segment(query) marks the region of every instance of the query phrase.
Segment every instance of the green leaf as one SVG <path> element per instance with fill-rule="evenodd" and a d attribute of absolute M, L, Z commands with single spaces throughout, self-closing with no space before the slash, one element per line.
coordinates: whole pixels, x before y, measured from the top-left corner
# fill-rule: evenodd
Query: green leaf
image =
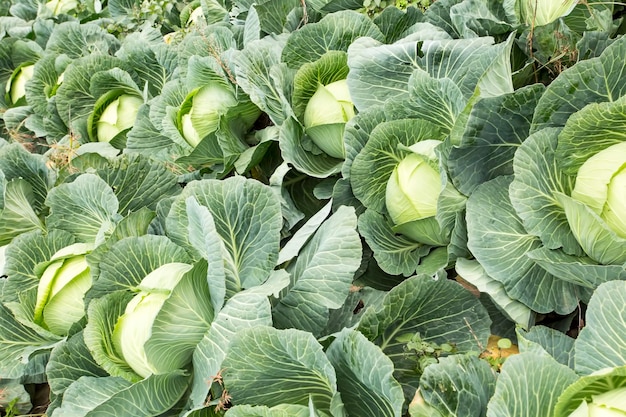
<path fill-rule="evenodd" d="M 389 44 L 393 43 L 402 38 L 405 33 L 409 31 L 412 26 L 423 20 L 423 14 L 417 7 L 409 7 L 405 10 L 401 10 L 395 7 L 385 7 L 379 15 L 374 18 L 374 22 L 385 35 L 385 42 Z"/>
<path fill-rule="evenodd" d="M 124 314 L 127 304 L 133 297 L 132 293 L 124 291 L 116 291 L 93 300 L 89 303 L 87 313 L 88 320 L 83 333 L 84 341 L 96 363 L 110 375 L 123 378 L 127 381 L 136 382 L 142 379 L 124 360 L 121 353 L 116 351 L 113 343 L 112 334 L 119 317 Z"/>
<path fill-rule="evenodd" d="M 70 59 L 75 59 L 95 53 L 98 54 L 113 55 L 120 46 L 120 42 L 114 36 L 98 25 L 90 23 L 83 23 L 68 21 L 58 25 L 52 33 L 46 45 L 46 50 L 57 55 L 66 54 Z"/>
<path fill-rule="evenodd" d="M 586 325 L 581 331 L 576 341 L 575 360 L 575 368 L 577 372 L 586 375 L 607 368 L 623 366 L 626 360 L 626 344 L 623 330 L 626 322 L 626 312 L 623 307 L 625 302 L 626 282 L 622 281 L 613 281 L 601 285 L 594 293 L 589 303 L 586 315 Z"/>
<path fill-rule="evenodd" d="M 574 371 L 566 366 L 560 364 L 546 353 L 528 352 L 509 357 L 504 364 L 497 382 L 495 392 L 488 405 L 487 417 L 515 417 L 550 416 L 560 394 L 564 389 L 578 378 Z"/>
<path fill-rule="evenodd" d="M 62 338 L 53 338 L 48 334 L 44 335 L 40 334 L 33 329 L 25 326 L 17 321 L 10 310 L 6 308 L 3 304 L 0 304 L 0 378 L 7 379 L 17 379 L 26 376 L 25 373 L 28 369 L 28 365 L 31 355 L 36 357 L 36 352 L 41 351 L 48 351 L 54 347 Z"/>
<path fill-rule="evenodd" d="M 238 332 L 232 341 L 227 355 L 223 363 L 225 370 L 223 374 L 225 387 L 231 395 L 233 404 L 265 405 L 271 407 L 281 404 L 293 404 L 308 405 L 310 396 L 316 408 L 329 414 L 334 398 L 338 396 L 335 371 L 322 350 L 321 346 L 310 333 L 293 329 L 279 330 L 269 327 L 257 327 Z"/>
<path fill-rule="evenodd" d="M 477 417 L 486 415 L 487 404 L 494 393 L 496 381 L 496 375 L 487 362 L 479 359 L 475 356 L 465 355 L 455 355 L 447 357 L 440 358 L 438 363 L 428 366 L 420 379 L 420 393 L 427 403 L 439 411 L 443 416 L 456 417 Z"/>
<path fill-rule="evenodd" d="M 299 405 L 282 404 L 271 408 L 263 406 L 256 406 L 241 405 L 230 408 L 227 412 L 226 416 L 229 417 L 311 417 L 310 409 L 307 406 Z M 188 416 L 191 417 L 197 417 L 195 416 Z"/>
<path fill-rule="evenodd" d="M 114 217 L 118 211 L 119 204 L 114 192 L 108 184 L 95 174 L 83 174 L 70 183 L 57 186 L 49 192 L 46 204 L 50 207 L 51 212 L 47 219 L 49 227 L 65 230 L 73 234 L 79 242 L 94 243 L 100 243 L 111 233 L 114 226 Z"/>
<path fill-rule="evenodd" d="M 369 341 L 359 332 L 347 329 L 340 333 L 327 350 L 326 354 L 335 369 L 337 376 L 337 385 L 349 416 L 359 416 L 372 415 L 390 417 L 401 417 L 404 399 L 401 387 L 393 377 L 393 363 L 378 347 Z"/>
<path fill-rule="evenodd" d="M 607 265 L 614 264 L 622 264 L 626 263 L 626 239 L 619 236 L 590 208 L 586 205 L 566 195 L 559 193 L 555 193 L 557 200 L 564 209 L 568 221 L 571 229 L 578 242 L 589 257 L 601 264 Z"/>
<path fill-rule="evenodd" d="M 418 68 L 413 73 L 408 81 L 409 95 L 408 100 L 392 100 L 385 103 L 385 113 L 394 119 L 413 118 L 423 119 L 441 127 L 443 132 L 449 132 L 454 125 L 457 117 L 464 109 L 466 101 L 459 87 L 451 80 L 447 78 L 437 78 Z"/>
<path fill-rule="evenodd" d="M 578 304 L 579 290 L 578 286 L 563 281 L 549 274 L 525 254 L 541 246 L 539 239 L 529 234 L 516 214 L 509 199 L 508 190 L 512 180 L 511 176 L 501 176 L 480 185 L 468 199 L 467 208 L 468 247 L 489 276 L 501 282 L 510 297 L 520 301 L 535 311 L 546 313 L 554 310 L 561 314 L 566 314 L 574 310 Z"/>
<path fill-rule="evenodd" d="M 209 286 L 207 282 L 208 267 L 206 261 L 200 261 L 194 265 L 193 269 L 186 273 L 163 304 L 153 322 L 151 335 L 144 345 L 147 360 L 159 369 L 181 369 L 191 362 L 192 355 L 196 347 L 211 326 L 215 313 L 212 306 Z"/>
<path fill-rule="evenodd" d="M 522 219 L 525 229 L 530 233 L 541 238 L 542 243 L 549 249 L 556 249 L 562 247 L 566 253 L 575 254 L 582 254 L 580 246 L 571 230 L 562 206 L 556 197 L 556 193 L 570 194 L 574 186 L 574 178 L 565 175 L 558 165 L 563 160 L 556 157 L 558 129 L 545 129 L 528 137 L 517 150 L 513 163 L 515 177 L 509 188 L 510 200 L 518 216 Z"/>
<path fill-rule="evenodd" d="M 153 124 L 150 117 L 151 107 L 145 104 L 139 108 L 135 124 L 127 134 L 126 150 L 130 153 L 143 153 L 154 157 L 160 153 L 175 147 L 174 143 L 171 138 Z M 174 159 L 168 154 L 158 159 L 164 158 L 171 163 Z"/>
<path fill-rule="evenodd" d="M 561 395 L 555 407 L 554 412 L 554 417 L 569 417 L 578 407 L 583 401 L 590 402 L 594 396 L 608 393 L 613 390 L 622 389 L 626 386 L 626 366 L 610 368 L 592 375 L 582 377 L 568 387 Z"/>
<path fill-rule="evenodd" d="M 222 367 L 222 363 L 228 352 L 231 341 L 237 332 L 244 329 L 271 325 L 271 311 L 267 295 L 258 290 L 262 287 L 257 287 L 239 292 L 229 299 L 222 310 L 217 314 L 208 331 L 198 345 L 193 355 L 194 378 L 190 398 L 194 405 L 198 407 L 204 404 L 212 382 L 218 375 Z"/>
<path fill-rule="evenodd" d="M 384 299 L 380 307 L 366 310 L 358 327 L 363 334 L 381 348 L 386 355 L 392 359 L 395 369 L 394 376 L 403 386 L 406 399 L 410 401 L 413 397 L 418 386 L 420 377 L 416 355 L 407 354 L 406 348 L 407 342 L 404 336 L 411 337 L 418 334 L 422 341 L 439 344 L 445 343 L 455 346 L 459 353 L 481 350 L 478 345 L 485 346 L 490 333 L 490 320 L 486 311 L 475 297 L 458 284 L 448 280 L 435 280 L 429 276 L 421 275 L 407 279 L 390 291 Z"/>
<path fill-rule="evenodd" d="M 331 212 L 332 207 L 332 203 L 328 202 L 323 208 L 310 218 L 293 235 L 286 244 L 284 244 L 280 251 L 277 263 L 279 265 L 291 260 L 297 256 L 310 239 L 324 222 Z"/>
<path fill-rule="evenodd" d="M 522 303 L 511 298 L 507 293 L 502 283 L 490 277 L 478 261 L 459 258 L 456 262 L 456 270 L 463 279 L 476 287 L 481 293 L 485 293 L 489 295 L 494 303 L 514 322 L 526 328 L 530 327 L 533 316 L 532 310 Z"/>
<path fill-rule="evenodd" d="M 356 108 L 361 112 L 371 107 L 381 105 L 390 100 L 401 100 L 408 96 L 407 84 L 416 67 L 420 69 L 417 42 L 398 42 L 391 45 L 387 45 L 376 39 L 364 37 L 354 40 L 348 50 L 348 65 L 350 69 L 348 76 L 348 84 L 352 100 Z"/>
<path fill-rule="evenodd" d="M 2 194 L 3 206 L 0 212 L 0 245 L 5 245 L 9 243 L 17 236 L 24 233 L 35 230 L 45 230 L 42 220 L 38 216 L 33 207 L 37 205 L 37 201 L 31 186 L 26 180 L 20 179 L 15 179 L 2 185 L 4 189 L 0 188 L 0 194 Z M 0 182 L 3 182 L 2 173 L 0 170 Z"/>
<path fill-rule="evenodd" d="M 360 238 L 356 230 L 357 219 L 353 208 L 342 206 L 327 220 L 323 223 L 312 238 L 304 247 L 293 264 L 286 269 L 291 274 L 291 285 L 283 292 L 279 302 L 273 309 L 274 325 L 278 328 L 296 328 L 309 331 L 317 336 L 326 325 L 326 321 L 316 321 L 306 315 L 306 309 L 335 309 L 342 306 L 348 294 L 353 277 L 361 262 L 362 251 Z"/>
<path fill-rule="evenodd" d="M 245 48 L 235 58 L 235 64 L 237 69 L 237 82 L 255 104 L 268 115 L 275 125 L 280 126 L 284 120 L 290 116 L 292 112 L 290 107 L 291 91 L 295 70 L 287 68 L 285 64 L 281 64 L 280 57 L 287 38 L 285 35 L 278 37 L 269 37 L 246 44 Z"/>
<path fill-rule="evenodd" d="M 279 250 L 280 231 L 282 227 L 282 221 L 280 205 L 271 189 L 255 180 L 248 180 L 241 177 L 233 177 L 222 181 L 214 180 L 197 181 L 188 184 L 172 205 L 166 224 L 167 230 L 173 241 L 196 253 L 189 243 L 189 228 L 190 220 L 187 213 L 186 199 L 193 196 L 200 205 L 208 208 L 213 217 L 216 229 L 225 247 L 225 268 L 228 280 L 232 280 L 237 288 L 248 288 L 260 284 L 265 281 L 276 264 Z"/>
<path fill-rule="evenodd" d="M 400 275 L 409 276 L 415 272 L 419 266 L 421 259 L 427 255 L 431 248 L 429 245 L 418 243 L 402 235 L 393 233 L 393 225 L 391 220 L 373 210 L 368 209 L 359 218 L 359 231 L 373 251 L 379 267 L 384 271 L 393 275 Z"/>
<path fill-rule="evenodd" d="M 501 175 L 513 174 L 513 156 L 520 145 L 527 137 L 536 104 L 544 89 L 543 85 L 536 84 L 519 89 L 512 93 L 481 99 L 473 106 L 460 144 L 452 148 L 447 161 L 451 177 L 457 189 L 462 193 L 469 196 L 479 184 Z"/>
<path fill-rule="evenodd" d="M 144 236 L 130 237 L 120 240 L 114 244 L 99 263 L 100 273 L 99 277 L 94 283 L 86 298 L 90 299 L 97 298 L 114 291 L 121 290 L 132 290 L 138 286 L 146 275 L 163 265 L 174 262 L 191 263 L 188 255 L 183 249 L 164 236 L 146 235 Z"/>
<path fill-rule="evenodd" d="M 510 64 L 510 52 L 513 38 L 499 44 L 494 44 L 494 40 L 488 36 L 482 38 L 447 40 L 437 40 L 424 42 L 422 49 L 423 56 L 419 65 L 430 74 L 438 78 L 449 78 L 457 84 L 467 99 L 471 98 L 477 87 L 482 97 L 492 97 L 513 92 Z"/>
<path fill-rule="evenodd" d="M 520 353 L 529 352 L 535 352 L 540 354 L 544 352 L 548 354 L 561 364 L 574 369 L 574 339 L 559 331 L 543 326 L 533 326 L 528 332 L 518 329 L 518 344 Z"/>
<path fill-rule="evenodd" d="M 84 341 L 82 331 L 72 336 L 64 343 L 58 345 L 52 350 L 49 361 L 46 368 L 46 373 L 48 378 L 48 382 L 53 393 L 59 395 L 63 394 L 68 387 L 82 376 L 103 377 L 109 375 L 95 362 Z"/>
<path fill-rule="evenodd" d="M 144 207 L 154 210 L 159 200 L 179 193 L 180 189 L 176 176 L 162 164 L 156 163 L 138 154 L 125 154 L 115 159 L 107 168 L 98 170 L 98 174 L 113 190 L 119 202 L 118 212 L 123 215 L 136 211 Z"/>
<path fill-rule="evenodd" d="M 295 118 L 291 117 L 286 119 L 280 129 L 279 140 L 282 155 L 285 160 L 292 165 L 299 171 L 316 178 L 325 178 L 337 173 L 341 170 L 341 160 L 330 156 L 319 149 L 304 132 L 304 127 Z"/>
<path fill-rule="evenodd" d="M 531 127 L 531 134 L 546 127 L 557 127 L 564 126 L 569 117 L 590 103 L 614 101 L 626 94 L 626 81 L 620 64 L 623 56 L 626 55 L 626 38 L 622 37 L 604 50 L 600 57 L 582 61 L 561 73 L 550 85 L 538 103 Z"/>
<path fill-rule="evenodd" d="M 121 378 L 115 377 L 82 377 L 69 387 L 64 394 L 62 406 L 55 411 L 54 416 L 81 417 L 93 417 L 97 416 L 108 417 L 135 417 L 139 415 L 152 416 L 162 415 L 174 406 L 184 394 L 187 388 L 189 377 L 179 372 L 169 374 L 153 375 L 146 379 L 135 383 L 131 383 Z"/>
<path fill-rule="evenodd" d="M 339 51 L 347 51 L 349 46 L 359 37 L 369 37 L 382 41 L 384 36 L 366 15 L 351 11 L 341 11 L 327 15 L 319 22 L 308 24 L 293 33 L 288 39 L 282 54 L 282 59 L 289 67 L 297 69 L 304 63 L 315 61 L 327 52 L 332 50 Z"/>
<path fill-rule="evenodd" d="M 580 257 L 568 255 L 561 250 L 550 250 L 545 247 L 541 247 L 527 253 L 527 256 L 551 274 L 567 282 L 584 287 L 592 289 L 596 289 L 600 284 L 617 279 L 626 280 L 626 269 L 621 265 L 602 265 L 590 258 L 585 256 Z"/>
<path fill-rule="evenodd" d="M 0 147 L 0 171 L 3 175 L 5 181 L 9 182 L 18 178 L 26 181 L 31 186 L 34 199 L 34 203 L 33 207 L 38 214 L 43 209 L 43 205 L 49 189 L 54 185 L 55 177 L 55 172 L 47 168 L 47 160 L 43 156 L 29 152 L 21 145 L 17 143 L 13 143 Z M 2 198 L 0 198 L 0 207 L 3 207 Z"/>

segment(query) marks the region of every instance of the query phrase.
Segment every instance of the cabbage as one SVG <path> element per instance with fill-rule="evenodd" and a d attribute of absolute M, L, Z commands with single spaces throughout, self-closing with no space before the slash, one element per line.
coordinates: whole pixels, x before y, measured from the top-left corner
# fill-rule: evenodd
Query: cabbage
<path fill-rule="evenodd" d="M 57 335 L 67 335 L 71 326 L 85 315 L 84 298 L 85 294 L 91 286 L 92 280 L 89 266 L 86 260 L 86 255 L 91 249 L 91 245 L 79 243 L 67 247 L 55 253 L 45 267 L 40 279 L 37 290 L 37 295 L 33 321 Z"/>
<path fill-rule="evenodd" d="M 174 369 L 165 369 L 159 364 L 150 362 L 147 357 L 144 346 L 152 334 L 152 326 L 162 306 L 185 273 L 193 267 L 184 263 L 168 263 L 154 270 L 143 279 L 139 287 L 140 291 L 127 305 L 124 314 L 118 319 L 113 332 L 113 342 L 116 350 L 136 373 L 144 377 L 154 374 L 170 371 Z"/>
<path fill-rule="evenodd" d="M 597 153 L 586 160 L 577 173 L 575 186 L 571 194 L 572 198 L 585 204 L 601 217 L 612 230 L 621 237 L 626 238 L 626 141 L 611 146 Z"/>
<path fill-rule="evenodd" d="M 97 127 L 97 137 L 99 142 L 109 142 L 120 133 L 132 127 L 135 122 L 139 108 L 143 103 L 143 99 L 134 95 L 122 94 L 107 106 L 96 123 Z"/>
<path fill-rule="evenodd" d="M 333 157 L 342 159 L 345 158 L 345 151 L 343 143 L 343 134 L 346 122 L 350 120 L 355 114 L 355 110 L 348 89 L 347 81 L 346 79 L 333 82 L 325 86 L 321 84 L 307 104 L 304 115 L 304 123 L 307 133 L 315 144 L 326 153 Z"/>

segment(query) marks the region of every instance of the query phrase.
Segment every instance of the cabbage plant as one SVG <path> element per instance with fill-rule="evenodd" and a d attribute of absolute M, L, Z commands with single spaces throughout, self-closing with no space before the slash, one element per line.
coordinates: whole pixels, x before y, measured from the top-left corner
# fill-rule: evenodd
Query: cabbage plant
<path fill-rule="evenodd" d="M 85 256 L 91 251 L 93 245 L 78 243 L 64 248 L 56 252 L 49 261 L 37 266 L 37 270 L 42 271 L 38 287 L 33 321 L 45 328 L 58 335 L 67 335 L 72 325 L 85 315 L 84 296 L 91 286 L 92 280 L 90 269 Z"/>

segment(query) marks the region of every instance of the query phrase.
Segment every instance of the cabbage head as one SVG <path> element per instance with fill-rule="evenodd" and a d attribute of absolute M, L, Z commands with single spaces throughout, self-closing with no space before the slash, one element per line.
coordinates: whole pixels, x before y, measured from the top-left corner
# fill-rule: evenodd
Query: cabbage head
<path fill-rule="evenodd" d="M 622 387 L 605 392 L 600 394 L 592 395 L 590 400 L 582 401 L 578 408 L 568 416 L 571 417 L 622 417 L 626 416 L 626 387 Z"/>
<path fill-rule="evenodd" d="M 222 117 L 237 118 L 244 130 L 249 129 L 260 114 L 260 110 L 250 102 L 240 102 L 231 87 L 225 83 L 216 81 L 210 84 L 194 90 L 189 94 L 181 106 L 178 115 L 179 130 L 189 145 L 195 147 L 208 135 L 218 130 Z"/>
<path fill-rule="evenodd" d="M 78 0 L 51 0 L 46 3 L 45 6 L 53 15 L 66 14 L 78 6 Z"/>
<path fill-rule="evenodd" d="M 626 238 L 626 141 L 611 146 L 597 153 L 586 160 L 577 173 L 575 186 L 571 194 L 572 198 L 583 203 L 604 220 L 607 226 L 620 237 Z"/>
<path fill-rule="evenodd" d="M 89 266 L 86 260 L 86 255 L 91 251 L 91 244 L 78 243 L 64 248 L 55 253 L 48 262 L 39 265 L 36 270 L 41 273 L 37 291 L 37 295 L 33 321 L 55 334 L 62 336 L 67 335 L 72 325 L 85 316 L 84 296 L 91 286 L 92 280 Z"/>
<path fill-rule="evenodd" d="M 119 317 L 113 331 L 112 338 L 115 349 L 135 372 L 144 378 L 152 374 L 165 373 L 176 369 L 164 369 L 165 364 L 153 363 L 148 359 L 144 346 L 151 336 L 154 322 L 161 308 L 183 276 L 191 269 L 192 265 L 181 263 L 168 263 L 151 272 L 144 278 L 139 286 L 139 291 L 126 306 L 125 313 Z"/>
<path fill-rule="evenodd" d="M 432 221 L 437 212 L 437 201 L 442 190 L 442 186 L 435 149 L 442 141 L 430 139 L 418 142 L 408 148 L 411 152 L 395 167 L 387 183 L 385 201 L 387 210 L 391 219 L 396 226 L 395 231 L 403 234 L 418 242 L 423 242 L 423 225 L 415 222 L 427 219 L 434 225 Z"/>
<path fill-rule="evenodd" d="M 6 91 L 7 101 L 14 105 L 20 104 L 19 101 L 25 97 L 25 87 L 27 82 L 33 77 L 34 69 L 34 64 L 26 64 L 17 68 L 13 73 L 6 85 Z"/>
<path fill-rule="evenodd" d="M 119 134 L 131 128 L 135 122 L 139 108 L 143 103 L 143 99 L 137 96 L 128 94 L 122 94 L 115 99 L 109 104 L 104 109 L 96 123 L 97 131 L 97 139 L 101 142 L 109 142 Z"/>
<path fill-rule="evenodd" d="M 326 85 L 320 85 L 307 104 L 304 115 L 304 123 L 306 132 L 314 143 L 327 154 L 333 157 L 341 159 L 345 159 L 345 151 L 343 143 L 343 135 L 346 122 L 355 116 L 355 109 L 350 96 L 346 78 Z"/>

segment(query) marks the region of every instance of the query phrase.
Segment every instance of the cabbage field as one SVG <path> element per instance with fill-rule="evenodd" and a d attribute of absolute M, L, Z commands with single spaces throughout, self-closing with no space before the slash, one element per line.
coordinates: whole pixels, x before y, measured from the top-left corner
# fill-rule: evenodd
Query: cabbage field
<path fill-rule="evenodd" d="M 0 416 L 97 417 L 626 417 L 626 3 L 601 0 L 0 0 L 0 255 Z"/>

